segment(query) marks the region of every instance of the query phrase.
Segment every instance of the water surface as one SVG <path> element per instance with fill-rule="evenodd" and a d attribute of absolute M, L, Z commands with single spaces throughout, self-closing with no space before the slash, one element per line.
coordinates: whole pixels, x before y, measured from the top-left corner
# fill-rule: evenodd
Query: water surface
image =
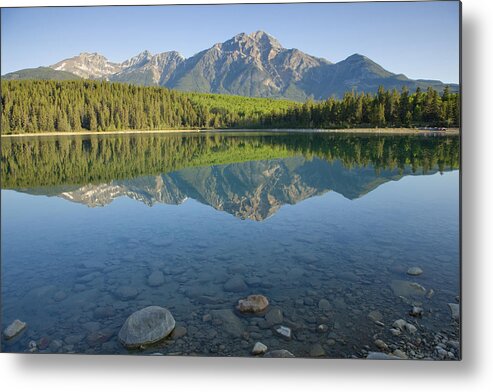
<path fill-rule="evenodd" d="M 437 358 L 436 345 L 440 342 L 457 357 L 461 354 L 446 342 L 459 340 L 459 325 L 451 316 L 448 303 L 456 303 L 459 293 L 459 137 L 439 137 L 307 134 L 232 134 L 142 135 L 2 139 L 2 328 L 17 318 L 28 323 L 28 329 L 16 339 L 2 342 L 2 351 L 28 351 L 30 341 L 36 341 L 38 352 L 112 353 L 227 356 L 249 356 L 254 343 L 261 340 L 270 350 L 287 349 L 297 356 L 320 356 L 334 358 L 366 357 L 368 351 L 378 351 L 373 342 L 378 338 L 390 345 L 384 352 L 400 349 L 412 358 Z M 164 306 L 171 311 L 181 331 L 161 343 L 130 352 L 119 343 L 116 335 L 130 313 L 150 305 Z M 245 317 L 234 310 L 238 300 L 256 292 L 269 297 L 271 309 L 280 309 L 283 317 L 271 326 L 263 315 Z M 401 318 L 417 327 L 417 332 L 396 337 L 389 331 L 394 321 Z M 274 330 L 279 324 L 293 329 L 290 341 L 278 336 Z M 403 287 L 414 282 L 425 288 L 424 293 L 402 293 Z M 161 285 L 149 285 L 148 277 L 157 270 L 165 276 Z M 406 274 L 408 267 L 420 266 L 424 274 L 414 277 Z M 408 315 L 414 304 L 424 309 L 422 318 Z"/>

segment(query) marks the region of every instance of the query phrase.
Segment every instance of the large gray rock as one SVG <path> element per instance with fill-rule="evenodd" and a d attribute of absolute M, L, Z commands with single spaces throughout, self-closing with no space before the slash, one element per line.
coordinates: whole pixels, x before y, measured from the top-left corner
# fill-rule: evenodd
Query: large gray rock
<path fill-rule="evenodd" d="M 26 329 L 27 325 L 27 323 L 21 321 L 17 319 L 15 319 L 8 327 L 7 326 L 3 332 L 5 339 L 11 339 L 18 335 Z"/>
<path fill-rule="evenodd" d="M 157 306 L 150 306 L 135 312 L 127 318 L 118 335 L 120 342 L 128 348 L 133 348 L 154 343 L 159 341 L 167 337 L 172 332 L 175 327 L 175 321 L 171 313 L 167 309 Z"/>
<path fill-rule="evenodd" d="M 423 272 L 423 270 L 419 267 L 412 267 L 407 270 L 407 274 L 413 276 L 418 276 L 422 274 Z"/>

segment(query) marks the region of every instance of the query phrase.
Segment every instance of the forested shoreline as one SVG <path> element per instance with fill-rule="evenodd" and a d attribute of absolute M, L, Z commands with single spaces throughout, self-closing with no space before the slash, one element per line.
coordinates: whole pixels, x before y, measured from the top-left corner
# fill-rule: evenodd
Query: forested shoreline
<path fill-rule="evenodd" d="M 37 80 L 11 81 L 1 80 L 2 134 L 15 134 L 45 132 L 140 130 L 167 129 L 281 128 L 342 128 L 447 127 L 458 127 L 460 122 L 460 94 L 450 92 L 447 87 L 442 94 L 430 88 L 426 91 L 417 90 L 411 93 L 405 87 L 401 91 L 380 89 L 376 94 L 348 93 L 340 100 L 332 98 L 321 102 L 308 101 L 303 104 L 286 100 L 197 93 L 187 93 L 159 87 L 146 87 L 127 84 L 83 80 L 67 81 L 45 81 Z"/>

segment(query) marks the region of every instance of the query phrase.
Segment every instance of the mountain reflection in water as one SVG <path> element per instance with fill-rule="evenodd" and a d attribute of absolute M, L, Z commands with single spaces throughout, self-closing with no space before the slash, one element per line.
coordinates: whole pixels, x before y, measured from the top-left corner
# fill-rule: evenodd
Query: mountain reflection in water
<path fill-rule="evenodd" d="M 458 168 L 458 137 L 428 138 L 412 136 L 347 136 L 322 134 L 290 135 L 235 134 L 231 135 L 135 135 L 122 137 L 106 136 L 100 137 L 9 140 L 2 151 L 2 179 L 7 188 L 13 188 L 28 193 L 60 197 L 92 207 L 109 205 L 116 197 L 126 196 L 151 206 L 157 203 L 179 204 L 190 198 L 240 218 L 261 221 L 273 215 L 285 204 L 294 204 L 311 197 L 334 191 L 349 199 L 359 198 L 386 182 L 399 179 L 407 175 L 432 174 Z"/>

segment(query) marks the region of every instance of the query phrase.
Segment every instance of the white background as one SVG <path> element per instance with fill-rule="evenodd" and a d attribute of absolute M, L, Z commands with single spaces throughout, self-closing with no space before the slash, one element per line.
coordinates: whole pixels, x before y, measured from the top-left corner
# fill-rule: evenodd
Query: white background
<path fill-rule="evenodd" d="M 24 355 L 0 354 L 0 388 L 5 391 L 45 390 L 58 391 L 148 391 L 152 390 L 175 391 L 244 391 L 269 389 L 273 391 L 327 391 L 331 390 L 398 391 L 481 391 L 492 390 L 493 378 L 492 316 L 493 312 L 493 261 L 491 251 L 493 236 L 489 230 L 492 219 L 492 176 L 489 166 L 493 152 L 493 106 L 489 97 L 493 96 L 492 75 L 493 27 L 492 0 L 463 0 L 463 188 L 463 360 L 459 362 L 413 362 L 393 361 L 381 362 L 357 360 L 269 360 L 209 358 L 125 357 L 71 355 Z M 138 4 L 135 0 L 69 1 L 2 0 L 1 6 L 45 5 Z M 168 3 L 201 3 L 196 0 L 168 1 Z M 167 2 L 146 0 L 142 4 L 162 4 Z M 210 0 L 219 3 L 227 1 Z"/>

